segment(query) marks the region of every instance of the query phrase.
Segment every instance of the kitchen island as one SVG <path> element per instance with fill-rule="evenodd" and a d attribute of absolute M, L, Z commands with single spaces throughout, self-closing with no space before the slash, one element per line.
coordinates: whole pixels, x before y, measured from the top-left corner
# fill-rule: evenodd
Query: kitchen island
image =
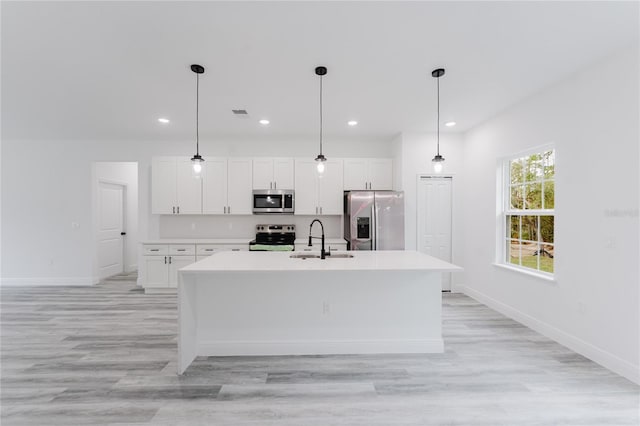
<path fill-rule="evenodd" d="M 306 253 L 276 252 L 221 252 L 181 269 L 179 273 L 178 300 L 178 373 L 182 374 L 197 356 L 290 355 L 325 354 L 418 353 L 442 352 L 444 348 L 441 332 L 441 273 L 462 270 L 457 266 L 415 251 L 339 251 L 322 260 Z"/>

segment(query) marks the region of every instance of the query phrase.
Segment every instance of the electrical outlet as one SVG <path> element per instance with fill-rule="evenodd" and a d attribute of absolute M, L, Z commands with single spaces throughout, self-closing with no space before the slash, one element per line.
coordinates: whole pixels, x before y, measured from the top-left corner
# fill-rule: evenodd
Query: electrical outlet
<path fill-rule="evenodd" d="M 612 249 L 614 249 L 616 246 L 616 241 L 615 237 L 610 236 L 605 239 L 605 248 Z"/>
<path fill-rule="evenodd" d="M 196 229 L 196 225 L 195 222 L 192 222 L 191 225 L 191 230 L 195 230 Z"/>
<path fill-rule="evenodd" d="M 80 226 L 78 222 L 72 222 L 71 224 L 71 228 L 74 229 L 78 229 Z"/>
<path fill-rule="evenodd" d="M 331 307 L 329 302 L 325 301 L 324 303 L 323 301 L 323 314 L 328 314 L 330 313 L 330 309 Z"/>

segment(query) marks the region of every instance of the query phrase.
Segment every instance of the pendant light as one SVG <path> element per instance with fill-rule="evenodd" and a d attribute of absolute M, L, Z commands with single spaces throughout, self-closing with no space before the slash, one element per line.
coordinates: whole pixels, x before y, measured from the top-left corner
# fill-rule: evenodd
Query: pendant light
<path fill-rule="evenodd" d="M 317 169 L 318 175 L 322 176 L 325 170 L 325 166 L 326 158 L 322 153 L 323 131 L 323 115 L 322 92 L 323 94 L 322 85 L 322 78 L 327 72 L 327 68 L 323 66 L 317 66 L 315 70 L 316 75 L 320 76 L 320 127 L 319 142 L 320 150 L 319 155 L 314 159 L 317 163 Z"/>
<path fill-rule="evenodd" d="M 193 169 L 194 177 L 200 177 L 202 169 L 202 164 L 205 160 L 199 154 L 199 78 L 200 74 L 203 74 L 205 70 L 203 66 L 196 64 L 191 65 L 191 69 L 196 75 L 196 154 L 191 158 Z"/>
<path fill-rule="evenodd" d="M 439 68 L 432 71 L 432 77 L 437 78 L 437 153 L 432 160 L 434 171 L 439 174 L 443 169 L 444 157 L 440 155 L 439 150 L 439 122 L 440 112 L 439 89 L 439 78 L 445 74 L 445 70 L 443 68 Z"/>

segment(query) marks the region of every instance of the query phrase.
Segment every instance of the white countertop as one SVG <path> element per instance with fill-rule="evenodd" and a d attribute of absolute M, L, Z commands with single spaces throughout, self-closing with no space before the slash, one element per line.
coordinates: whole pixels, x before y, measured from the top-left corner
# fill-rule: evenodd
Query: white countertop
<path fill-rule="evenodd" d="M 248 244 L 253 238 L 224 239 L 215 239 L 173 238 L 162 238 L 164 239 L 149 240 L 141 241 L 141 244 Z"/>
<path fill-rule="evenodd" d="M 346 253 L 353 254 L 354 258 L 329 258 L 322 260 L 318 258 L 303 259 L 295 258 L 290 258 L 291 252 L 244 252 L 223 252 L 217 253 L 205 259 L 180 269 L 181 273 L 189 274 L 194 273 L 219 272 L 310 271 L 332 271 L 385 270 L 397 271 L 406 270 L 424 270 L 444 272 L 462 271 L 460 267 L 416 251 L 336 251 L 331 253 Z"/>
<path fill-rule="evenodd" d="M 170 238 L 166 238 L 151 240 L 147 240 L 141 241 L 141 244 L 246 244 L 248 245 L 251 240 L 255 239 L 255 237 L 251 238 L 219 239 Z M 325 245 L 332 244 L 346 244 L 346 240 L 339 238 L 325 238 Z M 303 246 L 307 246 L 308 242 L 308 237 L 306 238 L 297 238 L 294 243 L 296 245 Z M 313 239 L 315 245 L 320 245 L 320 240 Z"/>

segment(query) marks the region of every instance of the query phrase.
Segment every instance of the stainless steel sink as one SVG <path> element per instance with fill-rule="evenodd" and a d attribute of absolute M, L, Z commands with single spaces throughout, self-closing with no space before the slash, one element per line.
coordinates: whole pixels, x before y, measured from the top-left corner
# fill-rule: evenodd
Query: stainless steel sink
<path fill-rule="evenodd" d="M 290 258 L 300 259 L 319 258 L 321 257 L 320 254 L 310 253 L 298 253 L 290 255 Z M 346 253 L 333 253 L 331 254 L 326 256 L 325 259 L 338 258 L 352 258 L 355 256 L 354 255 Z"/>

